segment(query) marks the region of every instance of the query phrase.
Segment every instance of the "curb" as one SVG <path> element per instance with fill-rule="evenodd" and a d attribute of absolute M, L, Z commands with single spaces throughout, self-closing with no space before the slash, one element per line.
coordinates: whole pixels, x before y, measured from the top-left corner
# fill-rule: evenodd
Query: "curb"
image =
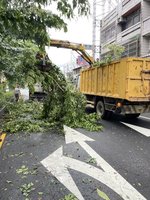
<path fill-rule="evenodd" d="M 0 149 L 1 149 L 5 139 L 6 135 L 6 133 L 1 133 L 0 138 Z"/>

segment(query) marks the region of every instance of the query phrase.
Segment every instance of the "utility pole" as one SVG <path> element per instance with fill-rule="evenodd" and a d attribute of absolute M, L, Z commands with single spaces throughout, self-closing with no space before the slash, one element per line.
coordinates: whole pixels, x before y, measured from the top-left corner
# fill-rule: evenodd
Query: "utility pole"
<path fill-rule="evenodd" d="M 104 17 L 105 11 L 105 1 L 107 0 L 93 0 L 93 32 L 92 45 L 93 53 L 93 57 L 96 61 L 97 58 L 100 58 L 100 20 Z"/>
<path fill-rule="evenodd" d="M 93 26 L 92 47 L 93 57 L 95 61 L 97 58 L 100 59 L 101 51 L 101 34 L 100 36 L 101 28 L 101 21 L 106 15 L 107 14 L 114 8 L 115 8 L 117 4 L 118 4 L 120 0 L 93 0 Z"/>

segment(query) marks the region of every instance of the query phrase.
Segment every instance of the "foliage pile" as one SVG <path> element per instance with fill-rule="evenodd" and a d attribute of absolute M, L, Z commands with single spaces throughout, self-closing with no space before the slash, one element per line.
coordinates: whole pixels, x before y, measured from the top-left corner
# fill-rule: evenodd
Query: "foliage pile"
<path fill-rule="evenodd" d="M 54 129 L 58 131 L 58 132 L 62 132 L 63 130 L 63 124 L 67 125 L 71 127 L 78 127 L 85 128 L 88 130 L 93 131 L 97 131 L 101 129 L 101 126 L 96 123 L 97 121 L 97 117 L 95 113 L 91 114 L 86 114 L 85 111 L 85 100 L 84 98 L 78 91 L 68 90 L 65 95 L 66 95 L 66 99 L 64 96 L 64 103 L 60 104 L 56 103 L 60 101 L 58 97 L 57 101 L 52 101 L 54 100 L 53 97 L 51 102 L 54 102 L 49 106 L 54 105 L 51 107 L 53 107 L 52 111 L 48 111 L 48 117 L 43 116 L 43 107 L 44 107 L 43 103 L 36 101 L 32 101 L 26 102 L 20 101 L 16 103 L 10 103 L 7 105 L 7 109 L 3 124 L 1 128 L 6 131 L 13 133 L 20 132 L 46 132 Z M 63 111 L 65 113 L 62 115 Z"/>
<path fill-rule="evenodd" d="M 67 86 L 67 91 L 65 101 L 64 107 L 65 106 L 66 113 L 64 116 L 64 123 L 69 126 L 74 128 L 77 127 L 84 128 L 91 131 L 97 131 L 101 129 L 102 127 L 96 123 L 99 118 L 96 113 L 93 113 L 89 114 L 85 113 L 86 101 L 85 96 L 83 95 L 78 91 L 74 88 L 69 86 L 68 88 Z"/>
<path fill-rule="evenodd" d="M 69 195 L 65 195 L 64 198 L 59 199 L 61 200 L 79 200 L 72 194 L 67 194 Z"/>
<path fill-rule="evenodd" d="M 42 104 L 38 102 L 34 102 L 30 103 L 31 102 L 26 103 L 21 101 L 17 103 L 9 103 L 7 106 L 6 114 L 3 122 L 2 129 L 9 132 L 13 133 L 18 132 L 30 132 L 43 131 L 47 129 L 50 125 L 47 121 L 46 123 L 45 121 L 40 119 L 40 117 L 42 110 Z"/>
<path fill-rule="evenodd" d="M 4 92 L 3 89 L 2 90 L 0 86 L 0 109 L 6 106 L 7 102 L 10 102 L 8 101 L 12 100 L 13 96 L 13 93 L 11 92 Z"/>
<path fill-rule="evenodd" d="M 22 85 L 28 84 L 30 91 L 33 91 L 34 84 L 38 82 L 42 84 L 44 91 L 46 91 L 48 95 L 43 105 L 37 102 L 27 103 L 10 104 L 6 107 L 8 111 L 3 128 L 11 132 L 27 131 L 28 132 L 42 131 L 51 127 L 57 127 L 62 128 L 63 124 L 69 125 L 73 127 L 85 127 L 95 130 L 101 128 L 94 124 L 96 116 L 85 115 L 84 110 L 84 100 L 79 93 L 70 89 L 63 75 L 58 68 L 49 61 L 47 61 L 47 66 L 41 66 L 39 61 L 36 60 L 36 53 L 40 51 L 44 53 L 45 45 L 49 45 L 50 41 L 47 31 L 49 28 L 62 29 L 66 32 L 67 28 L 66 19 L 73 19 L 75 15 L 81 16 L 89 14 L 89 5 L 88 0 L 84 0 L 80 1 L 76 0 L 71 1 L 63 0 L 53 1 L 45 0 L 35 0 L 31 1 L 27 0 L 0 0 L 0 23 L 2 28 L 0 30 L 0 73 L 2 72 L 11 86 L 15 86 L 16 82 Z M 52 5 L 58 8 L 55 14 L 51 9 Z M 48 6 L 49 10 L 44 7 Z"/>
<path fill-rule="evenodd" d="M 27 67 L 28 73 L 27 80 L 30 91 L 33 90 L 34 85 L 37 81 L 41 83 L 44 91 L 48 94 L 43 104 L 38 102 L 30 102 L 26 103 L 24 102 L 14 103 L 14 102 L 7 105 L 7 113 L 4 124 L 3 129 L 10 132 L 44 132 L 50 129 L 56 129 L 63 130 L 63 124 L 67 125 L 71 127 L 82 127 L 91 130 L 96 131 L 102 128 L 96 124 L 97 118 L 96 114 L 85 114 L 86 101 L 84 96 L 66 81 L 65 77 L 60 70 L 56 65 L 52 64 L 50 60 L 47 60 L 44 66 L 41 64 L 41 60 L 36 60 L 35 65 L 32 66 L 32 68 Z M 25 80 L 25 74 L 23 80 Z"/>
<path fill-rule="evenodd" d="M 43 105 L 43 109 L 42 116 L 44 119 L 48 119 L 51 123 L 57 122 L 57 126 L 58 124 L 60 128 L 61 127 L 65 124 L 71 127 L 82 127 L 87 129 L 90 130 L 96 131 L 101 129 L 101 127 L 100 126 L 96 124 L 97 119 L 97 115 L 95 114 L 88 114 L 90 115 L 85 114 L 86 100 L 84 96 L 72 86 L 67 82 L 64 76 L 58 67 L 54 65 L 48 60 L 46 64 L 46 70 L 45 72 L 41 72 L 43 77 L 42 82 L 43 88 L 47 93 L 48 95 Z"/>
<path fill-rule="evenodd" d="M 110 44 L 106 47 L 109 49 L 109 53 L 112 58 L 112 60 L 117 60 L 121 58 L 122 54 L 125 50 L 125 47 L 121 45 L 117 44 L 113 43 L 115 44 Z"/>
<path fill-rule="evenodd" d="M 67 82 L 64 76 L 58 67 L 54 65 L 49 61 L 47 60 L 46 71 L 42 71 L 38 69 L 39 66 L 35 67 L 35 70 L 33 74 L 36 78 L 40 72 L 40 80 L 42 84 L 44 90 L 47 94 L 46 100 L 42 103 L 38 102 L 25 102 L 11 103 L 7 105 L 7 112 L 3 129 L 10 132 L 36 132 L 40 131 L 41 132 L 47 131 L 50 129 L 63 129 L 63 124 L 67 125 L 71 127 L 82 127 L 88 130 L 98 131 L 102 127 L 96 124 L 97 118 L 96 114 L 89 114 L 89 115 L 85 113 L 86 101 L 85 97 L 71 85 Z M 34 82 L 30 81 L 31 87 Z"/>
<path fill-rule="evenodd" d="M 125 51 L 125 47 L 118 44 L 114 44 L 116 43 L 107 45 L 107 47 L 109 50 L 109 52 L 107 54 L 102 60 L 95 63 L 94 62 L 94 66 L 102 66 L 108 64 L 113 61 L 118 60 L 121 58 L 123 52 Z"/>

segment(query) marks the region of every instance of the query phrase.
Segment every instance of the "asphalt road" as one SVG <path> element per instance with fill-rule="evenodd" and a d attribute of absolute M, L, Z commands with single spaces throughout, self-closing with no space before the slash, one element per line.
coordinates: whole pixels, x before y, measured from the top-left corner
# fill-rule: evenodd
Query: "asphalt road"
<path fill-rule="evenodd" d="M 129 200 L 137 200 L 150 199 L 150 118 L 150 114 L 146 114 L 145 118 L 141 117 L 136 120 L 126 120 L 125 118 L 118 116 L 113 116 L 112 121 L 103 121 L 99 122 L 103 125 L 103 130 L 99 132 L 89 132 L 82 129 L 75 129 L 79 132 L 73 132 L 74 137 L 69 135 L 65 137 L 56 133 L 42 134 L 40 133 L 28 135 L 7 135 L 5 142 L 0 152 L 0 200 L 22 200 L 26 199 L 35 200 L 59 200 L 68 194 L 73 193 L 80 199 L 91 200 L 105 199 L 98 195 L 97 190 L 98 189 L 108 196 L 110 200 L 120 200 L 124 199 Z M 30 184 L 28 187 L 24 184 Z M 128 127 L 133 124 L 135 126 Z"/>

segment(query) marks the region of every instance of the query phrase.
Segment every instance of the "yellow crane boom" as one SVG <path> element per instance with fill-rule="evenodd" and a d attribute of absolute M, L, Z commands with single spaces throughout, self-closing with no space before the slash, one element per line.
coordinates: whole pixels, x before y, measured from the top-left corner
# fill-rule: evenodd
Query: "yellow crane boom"
<path fill-rule="evenodd" d="M 80 55 L 81 55 L 84 60 L 85 60 L 91 65 L 94 63 L 94 59 L 86 52 L 84 45 L 76 43 L 68 42 L 70 41 L 59 40 L 51 39 L 50 42 L 50 46 L 56 47 L 58 48 L 62 48 L 71 49 L 75 51 Z"/>

